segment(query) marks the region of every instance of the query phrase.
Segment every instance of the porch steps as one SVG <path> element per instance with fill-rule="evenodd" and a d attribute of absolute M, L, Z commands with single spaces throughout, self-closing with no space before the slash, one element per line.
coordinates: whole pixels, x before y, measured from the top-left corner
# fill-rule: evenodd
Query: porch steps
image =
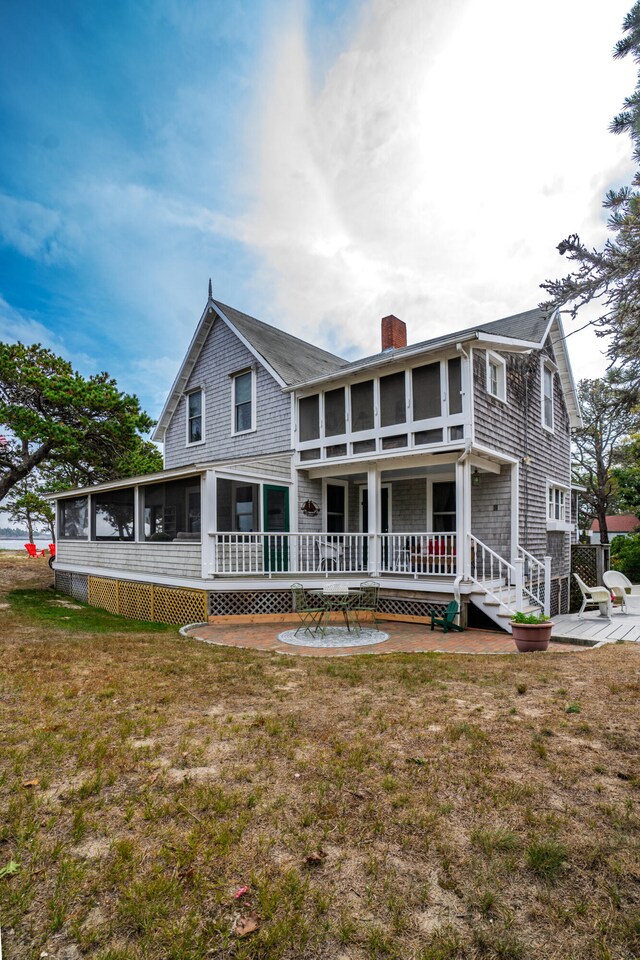
<path fill-rule="evenodd" d="M 475 588 L 469 595 L 471 602 L 505 632 L 511 633 L 511 628 L 509 623 L 516 611 L 515 596 L 515 589 L 508 589 L 499 584 L 487 584 L 486 588 L 476 581 Z M 540 612 L 540 608 L 534 604 L 523 605 L 523 612 L 527 614 Z M 501 600 L 494 595 L 499 592 Z M 492 595 L 488 590 L 495 591 Z"/>

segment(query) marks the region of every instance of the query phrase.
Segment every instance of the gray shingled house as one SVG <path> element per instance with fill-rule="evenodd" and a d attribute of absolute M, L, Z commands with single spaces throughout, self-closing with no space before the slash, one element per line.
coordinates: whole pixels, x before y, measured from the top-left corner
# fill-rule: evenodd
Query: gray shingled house
<path fill-rule="evenodd" d="M 571 539 L 570 434 L 581 418 L 559 314 L 546 315 L 538 309 L 408 346 L 405 325 L 393 315 L 382 320 L 382 352 L 351 363 L 214 300 L 211 293 L 153 436 L 164 443 L 165 470 L 159 473 L 56 494 L 58 519 L 56 587 L 81 599 L 141 618 L 175 621 L 211 617 L 276 617 L 291 610 L 289 585 L 296 580 L 310 586 L 327 577 L 358 582 L 371 576 L 381 583 L 381 612 L 396 619 L 421 619 L 456 596 L 467 618 L 477 608 L 506 630 L 513 610 L 539 607 L 552 614 L 568 610 Z"/>

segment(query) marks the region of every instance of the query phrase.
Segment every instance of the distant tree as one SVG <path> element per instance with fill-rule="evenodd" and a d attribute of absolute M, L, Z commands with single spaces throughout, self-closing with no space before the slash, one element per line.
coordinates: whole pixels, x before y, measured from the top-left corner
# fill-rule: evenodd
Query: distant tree
<path fill-rule="evenodd" d="M 610 374 L 602 380 L 581 380 L 578 387 L 578 394 L 584 425 L 574 436 L 573 469 L 574 481 L 586 487 L 586 492 L 581 495 L 589 510 L 592 517 L 599 521 L 602 543 L 609 543 L 606 517 L 617 505 L 617 489 L 613 468 L 619 457 L 622 443 L 638 426 L 639 416 L 629 404 L 628 394 L 620 388 L 614 375 Z"/>
<path fill-rule="evenodd" d="M 40 524 L 48 528 L 52 541 L 55 542 L 55 511 L 51 503 L 43 498 L 38 492 L 29 488 L 28 481 L 25 480 L 15 485 L 6 500 L 5 509 L 13 522 L 22 522 L 26 524 L 29 542 L 34 543 L 34 525 Z"/>
<path fill-rule="evenodd" d="M 42 346 L 0 343 L 0 424 L 6 431 L 6 436 L 0 437 L 0 502 L 17 485 L 38 468 L 75 472 L 80 484 L 116 478 L 124 474 L 131 463 L 154 469 L 160 455 L 150 452 L 151 444 L 139 435 L 152 427 L 153 421 L 140 407 L 137 397 L 120 392 L 115 381 L 103 372 L 86 379 L 73 370 L 70 363 Z"/>
<path fill-rule="evenodd" d="M 623 444 L 619 451 L 618 458 L 618 464 L 612 469 L 612 475 L 615 482 L 619 507 L 622 511 L 632 513 L 640 516 L 640 433 L 634 433 L 627 443 Z"/>
<path fill-rule="evenodd" d="M 622 112 L 615 117 L 610 128 L 614 134 L 628 133 L 633 143 L 633 159 L 637 166 L 631 185 L 607 192 L 603 205 L 610 213 L 608 224 L 611 235 L 601 250 L 588 248 L 574 232 L 558 245 L 558 251 L 577 267 L 563 279 L 549 280 L 540 286 L 551 296 L 543 307 L 569 306 L 574 317 L 583 305 L 593 302 L 599 303 L 600 315 L 594 322 L 598 335 L 611 337 L 607 353 L 621 373 L 621 377 L 632 397 L 636 397 L 640 388 L 640 191 L 640 70 L 634 93 L 625 100 Z M 640 2 L 636 2 L 623 21 L 624 37 L 615 45 L 614 58 L 619 59 L 631 55 L 636 63 L 640 64 Z"/>

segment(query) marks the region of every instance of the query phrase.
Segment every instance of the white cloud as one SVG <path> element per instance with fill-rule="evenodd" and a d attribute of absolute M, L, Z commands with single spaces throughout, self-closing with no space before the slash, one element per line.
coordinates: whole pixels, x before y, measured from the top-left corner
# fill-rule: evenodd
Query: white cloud
<path fill-rule="evenodd" d="M 635 83 L 634 64 L 612 62 L 611 52 L 629 1 L 541 0 L 533 10 L 505 0 L 448 3 L 443 0 L 370 0 L 348 44 L 318 87 L 314 88 L 302 6 L 293 4 L 279 22 L 262 68 L 260 94 L 249 133 L 253 145 L 259 120 L 253 175 L 255 187 L 243 236 L 263 254 L 265 280 L 275 293 L 271 319 L 338 352 L 378 350 L 379 317 L 392 311 L 407 321 L 411 341 L 527 309 L 545 297 L 539 283 L 568 269 L 554 248 L 563 237 L 577 230 L 589 244 L 600 244 L 606 235 L 600 201 L 608 185 L 629 177 L 631 145 L 607 132 L 609 121 Z M 604 367 L 602 342 L 576 335 L 568 340 L 573 357 L 594 375 Z"/>
<path fill-rule="evenodd" d="M 77 242 L 77 234 L 70 224 L 64 222 L 60 213 L 37 202 L 19 199 L 0 193 L 0 241 L 28 258 L 39 260 L 47 264 L 60 261 L 68 258 L 73 243 Z"/>

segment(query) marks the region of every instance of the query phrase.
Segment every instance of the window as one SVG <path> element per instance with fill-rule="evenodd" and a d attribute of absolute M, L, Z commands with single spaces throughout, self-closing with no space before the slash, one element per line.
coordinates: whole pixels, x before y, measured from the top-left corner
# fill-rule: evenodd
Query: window
<path fill-rule="evenodd" d="M 200 540 L 201 505 L 200 500 L 200 480 L 188 479 L 144 486 L 143 494 L 144 539 L 153 542 L 163 542 L 175 540 Z"/>
<path fill-rule="evenodd" d="M 203 442 L 203 393 L 201 389 L 188 394 L 187 399 L 187 443 L 191 444 Z"/>
<path fill-rule="evenodd" d="M 88 501 L 87 497 L 78 497 L 80 498 L 67 499 L 61 500 L 59 504 L 59 536 L 62 538 L 75 539 L 88 537 Z"/>
<path fill-rule="evenodd" d="M 456 488 L 455 481 L 439 481 L 433 482 L 431 491 L 432 497 L 432 531 L 437 532 L 456 532 Z"/>
<path fill-rule="evenodd" d="M 129 488 L 122 490 L 114 490 L 94 495 L 93 500 L 94 506 L 95 540 L 134 540 L 134 488 Z"/>
<path fill-rule="evenodd" d="M 553 369 L 550 365 L 545 363 L 542 368 L 542 422 L 544 427 L 552 431 L 554 426 L 553 407 L 553 395 L 554 373 Z"/>
<path fill-rule="evenodd" d="M 325 436 L 332 436 L 343 435 L 346 429 L 345 416 L 345 392 L 343 387 L 326 392 L 324 396 Z"/>
<path fill-rule="evenodd" d="M 234 407 L 233 418 L 233 432 L 237 434 L 252 431 L 254 427 L 253 420 L 253 374 L 251 370 L 234 376 L 233 381 L 233 401 Z"/>
<path fill-rule="evenodd" d="M 223 532 L 252 532 L 259 530 L 259 485 L 219 478 L 217 482 L 217 530 Z"/>
<path fill-rule="evenodd" d="M 413 421 L 441 417 L 440 362 L 436 362 L 412 369 L 413 393 Z"/>
<path fill-rule="evenodd" d="M 504 359 L 497 354 L 487 351 L 486 380 L 486 387 L 489 394 L 499 400 L 506 401 L 506 363 Z"/>
<path fill-rule="evenodd" d="M 553 484 L 549 484 L 547 494 L 547 530 L 571 530 L 570 511 L 570 503 L 569 488 Z"/>
<path fill-rule="evenodd" d="M 401 372 L 380 378 L 380 396 L 381 426 L 387 426 L 406 422 L 405 379 L 405 372 Z"/>
<path fill-rule="evenodd" d="M 353 432 L 358 432 L 373 429 L 374 421 L 373 380 L 355 384 L 351 386 L 351 428 Z"/>
<path fill-rule="evenodd" d="M 301 442 L 315 440 L 319 438 L 319 395 L 315 395 L 304 398 L 299 401 L 299 438 Z"/>
<path fill-rule="evenodd" d="M 461 363 L 460 357 L 456 357 L 448 361 L 448 395 L 449 414 L 452 415 L 462 413 L 462 406 Z"/>

